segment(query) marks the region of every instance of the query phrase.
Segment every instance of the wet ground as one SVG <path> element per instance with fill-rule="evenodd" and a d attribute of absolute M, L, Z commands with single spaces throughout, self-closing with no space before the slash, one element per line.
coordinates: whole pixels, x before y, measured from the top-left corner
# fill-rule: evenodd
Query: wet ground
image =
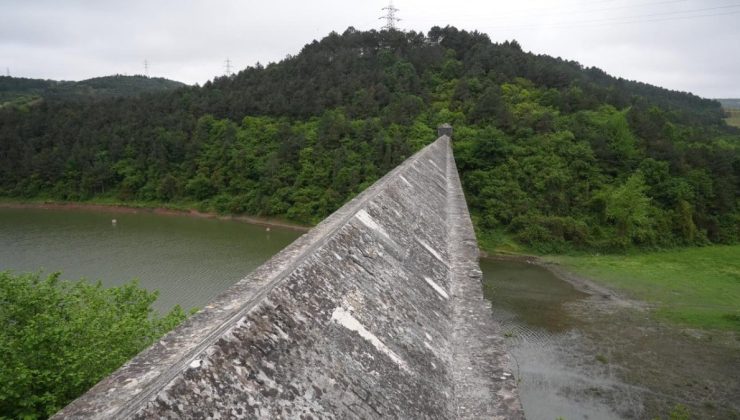
<path fill-rule="evenodd" d="M 486 259 L 481 261 L 487 295 L 493 302 L 494 316 L 501 324 L 512 359 L 512 371 L 517 374 L 522 402 L 528 419 L 636 419 L 668 418 L 678 404 L 685 406 L 693 418 L 740 419 L 740 338 L 736 333 L 689 330 L 655 321 L 647 304 L 633 301 L 583 279 L 578 279 L 557 269 L 558 277 L 552 271 L 527 261 L 496 260 Z"/>

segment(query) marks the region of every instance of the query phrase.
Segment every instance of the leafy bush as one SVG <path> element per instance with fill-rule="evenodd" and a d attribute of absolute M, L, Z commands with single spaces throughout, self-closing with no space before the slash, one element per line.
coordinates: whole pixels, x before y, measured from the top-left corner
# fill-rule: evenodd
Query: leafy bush
<path fill-rule="evenodd" d="M 99 282 L 94 284 L 81 280 L 76 282 L 60 281 L 58 272 L 42 279 L 38 274 L 16 274 L 0 271 L 0 394 L 0 418 L 44 418 L 56 412 L 184 320 L 187 316 L 178 305 L 162 317 L 151 308 L 158 294 L 147 291 L 133 282 L 118 287 L 103 288 Z"/>

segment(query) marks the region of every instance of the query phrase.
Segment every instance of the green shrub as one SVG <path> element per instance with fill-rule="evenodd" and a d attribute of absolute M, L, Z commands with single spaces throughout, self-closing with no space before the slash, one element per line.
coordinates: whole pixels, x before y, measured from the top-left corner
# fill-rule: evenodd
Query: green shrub
<path fill-rule="evenodd" d="M 151 309 L 158 293 L 147 291 L 133 282 L 118 287 L 104 288 L 99 283 L 59 281 L 59 272 L 43 279 L 37 274 L 16 274 L 0 271 L 0 383 L 0 418 L 44 418 L 56 412 L 184 320 L 187 316 L 178 305 L 163 317 Z"/>

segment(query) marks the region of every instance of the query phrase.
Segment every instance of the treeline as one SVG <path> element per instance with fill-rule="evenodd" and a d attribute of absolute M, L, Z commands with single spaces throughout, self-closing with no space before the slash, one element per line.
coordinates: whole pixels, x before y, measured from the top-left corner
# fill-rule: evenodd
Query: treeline
<path fill-rule="evenodd" d="M 5 196 L 81 200 L 104 197 L 126 200 L 182 203 L 220 212 L 283 216 L 303 223 L 320 220 L 434 137 L 433 127 L 445 121 L 454 124 L 456 157 L 478 232 L 487 245 L 501 237 L 511 237 L 538 250 L 555 251 L 575 248 L 612 250 L 635 246 L 657 247 L 737 241 L 740 237 L 738 198 L 740 190 L 740 131 L 727 126 L 719 102 L 617 78 L 570 61 L 524 52 L 516 42 L 492 43 L 485 34 L 435 27 L 427 34 L 392 31 L 357 31 L 351 28 L 305 46 L 301 52 L 278 63 L 249 67 L 235 76 L 218 78 L 200 87 L 186 87 L 170 92 L 100 101 L 43 102 L 26 110 L 0 109 L 0 193 Z"/>
<path fill-rule="evenodd" d="M 738 212 L 739 138 L 720 128 L 699 127 L 668 122 L 667 112 L 656 107 L 644 108 L 638 103 L 620 111 L 609 104 L 566 114 L 552 104 L 564 93 L 535 87 L 528 80 L 492 87 L 500 111 L 483 115 L 499 115 L 494 123 L 481 122 L 458 131 L 455 149 L 468 199 L 481 233 L 493 240 L 502 233 L 512 234 L 517 241 L 544 252 L 557 252 L 570 249 L 618 250 L 632 246 L 657 247 L 737 242 L 740 237 L 740 216 Z M 474 115 L 483 102 L 479 100 L 459 103 L 460 115 Z"/>
<path fill-rule="evenodd" d="M 89 79 L 77 82 L 71 81 L 60 81 L 0 76 L 0 107 L 21 107 L 24 111 L 26 106 L 42 99 L 53 101 L 92 100 L 119 97 L 133 97 L 141 94 L 173 90 L 185 86 L 183 83 L 157 77 L 113 75 Z"/>

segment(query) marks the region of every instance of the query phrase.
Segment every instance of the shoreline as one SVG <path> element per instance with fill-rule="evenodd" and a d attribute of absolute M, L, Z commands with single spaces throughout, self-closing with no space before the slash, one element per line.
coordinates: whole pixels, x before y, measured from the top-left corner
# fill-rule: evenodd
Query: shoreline
<path fill-rule="evenodd" d="M 313 227 L 266 217 L 239 215 L 223 215 L 211 212 L 203 212 L 193 209 L 178 209 L 163 207 L 145 207 L 120 203 L 111 204 L 76 202 L 64 202 L 48 201 L 30 202 L 7 200 L 9 201 L 0 201 L 0 208 L 20 209 L 65 210 L 84 210 L 123 214 L 130 214 L 145 213 L 161 215 L 212 219 L 241 222 L 258 226 L 281 228 L 301 232 L 307 232 Z M 490 253 L 479 248 L 479 259 L 515 261 L 537 265 L 551 272 L 557 277 L 571 284 L 579 290 L 591 295 L 615 296 L 614 292 L 598 284 L 592 280 L 577 276 L 556 264 L 545 261 L 539 256 L 523 254 Z"/>
<path fill-rule="evenodd" d="M 735 418 L 730 415 L 739 413 L 732 397 L 737 393 L 738 381 L 732 375 L 732 368 L 737 365 L 738 336 L 732 331 L 706 329 L 681 325 L 652 316 L 653 302 L 629 298 L 628 291 L 612 291 L 595 280 L 571 272 L 568 267 L 540 256 L 520 254 L 488 254 L 481 251 L 481 261 L 512 261 L 539 266 L 588 295 L 561 306 L 567 315 L 573 320 L 566 331 L 575 330 L 574 334 L 560 331 L 550 334 L 522 334 L 529 320 L 520 316 L 512 324 L 508 314 L 501 317 L 511 335 L 505 342 L 514 359 L 518 356 L 536 360 L 543 355 L 555 355 L 547 365 L 536 362 L 524 367 L 531 375 L 522 379 L 530 384 L 542 377 L 548 378 L 541 387 L 530 385 L 532 402 L 545 389 L 553 393 L 564 390 L 568 402 L 578 404 L 591 398 L 606 405 L 619 418 L 663 418 L 676 410 L 679 403 L 691 412 L 691 418 Z M 537 305 L 520 308 L 523 312 L 538 311 Z"/>
<path fill-rule="evenodd" d="M 0 208 L 21 209 L 75 210 L 90 210 L 111 213 L 124 213 L 128 214 L 147 213 L 168 216 L 180 216 L 242 222 L 258 226 L 281 228 L 306 233 L 313 227 L 266 217 L 238 215 L 222 215 L 210 212 L 202 212 L 194 209 L 184 210 L 162 207 L 141 207 L 123 204 L 104 204 L 73 202 L 18 202 L 9 201 L 0 203 Z"/>
<path fill-rule="evenodd" d="M 619 306 L 635 308 L 646 308 L 650 306 L 647 302 L 639 301 L 630 298 L 606 286 L 601 284 L 596 280 L 579 275 L 559 264 L 548 261 L 539 256 L 523 254 L 492 254 L 482 250 L 480 252 L 480 258 L 492 261 L 513 261 L 536 265 L 550 272 L 557 278 L 570 284 L 576 289 L 593 297 L 608 301 Z"/>
<path fill-rule="evenodd" d="M 0 208 L 25 209 L 78 210 L 85 210 L 112 213 L 125 213 L 129 214 L 146 213 L 167 216 L 174 216 L 200 218 L 240 222 L 262 227 L 285 229 L 304 233 L 309 231 L 313 227 L 273 218 L 256 216 L 238 215 L 223 215 L 211 212 L 203 212 L 193 209 L 180 209 L 155 206 L 151 207 L 132 205 L 121 203 L 106 204 L 100 203 L 40 201 L 36 202 L 28 202 L 8 200 L 4 201 L 0 200 Z M 653 307 L 647 302 L 636 300 L 601 283 L 597 280 L 580 275 L 558 263 L 548 261 L 540 256 L 528 254 L 504 253 L 492 253 L 479 248 L 479 258 L 488 260 L 513 261 L 536 265 L 547 270 L 560 279 L 570 284 L 578 290 L 598 299 L 607 301 L 618 306 L 643 309 Z"/>

